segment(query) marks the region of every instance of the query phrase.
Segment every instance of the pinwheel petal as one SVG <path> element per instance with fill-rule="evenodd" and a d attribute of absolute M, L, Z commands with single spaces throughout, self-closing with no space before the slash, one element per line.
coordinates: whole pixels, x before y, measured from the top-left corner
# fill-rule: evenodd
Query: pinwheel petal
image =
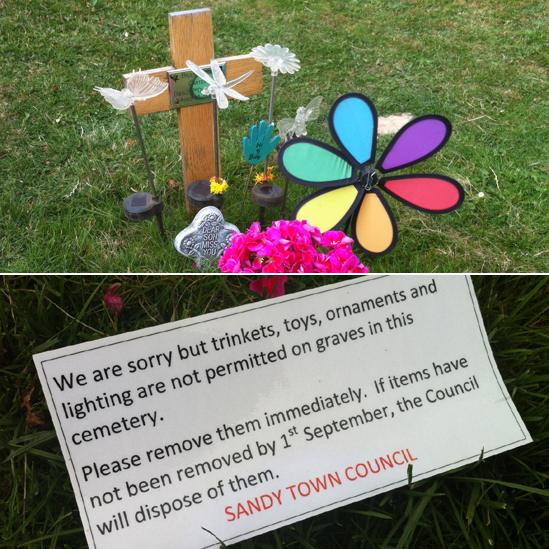
<path fill-rule="evenodd" d="M 455 210 L 462 204 L 464 197 L 464 191 L 461 185 L 453 179 L 445 176 L 434 174 L 414 174 L 381 179 L 379 185 L 385 191 L 397 199 L 410 206 L 421 211 L 433 213 L 447 213 Z"/>
<path fill-rule="evenodd" d="M 280 150 L 278 156 L 278 163 L 282 173 L 292 180 L 303 185 L 321 187 L 330 187 L 347 185 L 353 181 L 354 170 L 352 166 L 338 150 L 319 141 L 303 137 L 287 142 Z"/>
<path fill-rule="evenodd" d="M 426 115 L 413 120 L 401 128 L 392 140 L 377 163 L 377 168 L 384 173 L 400 169 L 417 163 L 433 155 L 443 147 L 450 137 L 452 129 L 449 120 L 441 116 L 435 115 Z"/>
<path fill-rule="evenodd" d="M 383 255 L 391 251 L 396 244 L 398 236 L 398 232 L 396 222 L 389 206 L 379 191 L 375 190 L 366 193 L 358 210 L 353 220 L 353 233 L 355 240 L 364 251 L 371 255 Z"/>
<path fill-rule="evenodd" d="M 352 213 L 355 207 L 360 201 L 362 194 L 354 185 L 347 185 L 347 186 L 321 190 L 308 196 L 298 204 L 293 214 L 293 218 L 299 220 L 306 220 L 312 225 L 319 228 L 322 233 L 333 229 L 342 226 Z"/>
<path fill-rule="evenodd" d="M 374 105 L 366 96 L 356 93 L 351 93 L 342 96 L 334 103 L 330 111 L 329 119 L 330 129 L 334 139 L 350 156 L 357 164 L 362 166 L 372 162 L 375 156 L 377 129 L 377 113 Z"/>

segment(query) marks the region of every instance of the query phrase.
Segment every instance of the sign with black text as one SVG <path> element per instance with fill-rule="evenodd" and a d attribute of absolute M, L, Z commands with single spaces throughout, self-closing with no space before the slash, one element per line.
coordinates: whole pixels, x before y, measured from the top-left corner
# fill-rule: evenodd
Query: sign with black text
<path fill-rule="evenodd" d="M 469 276 L 365 276 L 324 287 L 35 355 L 34 359 L 65 457 L 90 548 L 131 549 L 157 547 L 168 549 L 218 547 L 217 538 L 229 544 L 406 484 L 410 466 L 413 479 L 423 479 L 531 442 L 531 438 L 508 393 L 493 357 Z"/>

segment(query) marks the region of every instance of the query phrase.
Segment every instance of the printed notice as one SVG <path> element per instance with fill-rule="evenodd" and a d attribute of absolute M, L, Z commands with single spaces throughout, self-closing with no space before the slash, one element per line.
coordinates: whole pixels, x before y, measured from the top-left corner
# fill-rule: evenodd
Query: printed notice
<path fill-rule="evenodd" d="M 220 546 L 216 538 L 229 544 L 406 484 L 410 464 L 414 480 L 423 479 L 505 451 L 532 441 L 505 387 L 491 351 L 469 276 L 369 276 L 257 303 L 36 355 L 35 361 L 71 478 L 90 548 L 203 548 Z"/>

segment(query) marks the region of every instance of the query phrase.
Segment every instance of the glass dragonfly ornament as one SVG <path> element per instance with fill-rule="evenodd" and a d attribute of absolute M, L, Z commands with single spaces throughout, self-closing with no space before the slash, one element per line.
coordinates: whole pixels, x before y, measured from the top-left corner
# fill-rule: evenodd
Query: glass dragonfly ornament
<path fill-rule="evenodd" d="M 219 109 L 226 109 L 229 105 L 228 97 L 242 101 L 248 101 L 249 98 L 232 89 L 252 75 L 253 71 L 248 71 L 235 79 L 227 81 L 225 75 L 218 62 L 214 59 L 210 63 L 212 74 L 211 76 L 201 68 L 190 60 L 186 60 L 187 67 L 197 76 L 207 83 L 208 87 L 202 90 L 202 95 L 208 95 L 214 98 Z"/>
<path fill-rule="evenodd" d="M 445 145 L 451 135 L 451 124 L 446 118 L 436 115 L 427 115 L 416 118 L 400 129 L 376 163 L 377 123 L 378 116 L 374 105 L 365 95 L 350 92 L 336 100 L 329 113 L 329 125 L 331 133 L 339 149 L 308 137 L 300 137 L 289 141 L 279 150 L 278 161 L 282 173 L 298 184 L 315 187 L 320 190 L 308 196 L 297 205 L 293 215 L 295 219 L 306 220 L 323 232 L 351 224 L 353 238 L 362 249 L 371 255 L 383 255 L 391 251 L 397 243 L 398 235 L 397 225 L 390 207 L 381 191 L 420 211 L 439 214 L 453 211 L 463 203 L 464 190 L 458 182 L 448 176 L 426 173 L 391 175 L 395 171 L 413 165 L 435 154 Z"/>

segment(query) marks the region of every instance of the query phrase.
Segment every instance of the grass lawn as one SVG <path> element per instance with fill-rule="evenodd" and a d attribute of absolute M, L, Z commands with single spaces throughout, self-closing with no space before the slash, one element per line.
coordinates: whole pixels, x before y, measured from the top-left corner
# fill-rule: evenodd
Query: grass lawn
<path fill-rule="evenodd" d="M 541 549 L 549 546 L 547 526 L 547 465 L 549 432 L 548 351 L 547 313 L 549 308 L 548 277 L 474 277 L 475 288 L 495 357 L 509 391 L 535 442 L 466 467 L 335 510 L 239 544 L 242 549 L 317 548 L 335 549 L 406 548 L 478 548 Z M 5 277 L 0 287 L 0 508 L 0 547 L 57 548 L 85 548 L 86 544 L 69 478 L 31 358 L 32 353 L 214 311 L 260 299 L 249 291 L 247 278 L 195 277 L 62 277 Z M 104 289 L 115 280 L 121 282 L 126 306 L 120 318 L 112 318 L 101 303 Z M 335 277 L 292 277 L 287 287 L 288 293 L 333 282 Z"/>
<path fill-rule="evenodd" d="M 547 125 L 547 15 L 543 1 L 507 0 L 448 1 L 346 0 L 212 0 L 217 56 L 239 54 L 268 41 L 288 46 L 303 61 L 300 73 L 280 77 L 276 119 L 287 116 L 318 94 L 326 100 L 321 118 L 310 127 L 310 136 L 328 139 L 327 108 L 341 94 L 357 90 L 371 97 L 382 115 L 408 111 L 415 114 L 440 113 L 453 120 L 453 138 L 438 155 L 417 167 L 417 171 L 436 171 L 457 178 L 466 188 L 464 207 L 451 215 L 433 216 L 417 212 L 389 199 L 398 219 L 401 239 L 395 251 L 385 258 L 363 258 L 374 272 L 425 272 L 430 271 L 527 272 L 548 270 Z M 12 272 L 178 272 L 192 270 L 192 262 L 176 254 L 170 241 L 190 220 L 184 211 L 181 187 L 171 191 L 166 182 L 182 180 L 176 114 L 172 111 L 143 118 L 144 131 L 164 201 L 169 242 L 162 242 L 153 223 L 134 224 L 124 221 L 121 200 L 134 190 L 146 190 L 147 181 L 130 119 L 124 114 L 117 115 L 92 88 L 97 85 L 121 88 L 121 74 L 135 69 L 159 67 L 170 63 L 167 12 L 201 5 L 198 1 L 93 0 L 74 2 L 59 0 L 1 0 L 0 5 L 0 54 L 4 62 L 0 77 L 0 176 L 0 270 Z M 268 86 L 263 94 L 221 113 L 221 143 L 224 174 L 233 186 L 226 199 L 225 216 L 243 231 L 257 218 L 257 207 L 250 202 L 250 171 L 242 157 L 241 142 L 251 123 L 267 116 Z M 291 183 L 290 210 L 309 190 Z M 281 213 L 273 210 L 271 218 L 281 218 Z"/>

